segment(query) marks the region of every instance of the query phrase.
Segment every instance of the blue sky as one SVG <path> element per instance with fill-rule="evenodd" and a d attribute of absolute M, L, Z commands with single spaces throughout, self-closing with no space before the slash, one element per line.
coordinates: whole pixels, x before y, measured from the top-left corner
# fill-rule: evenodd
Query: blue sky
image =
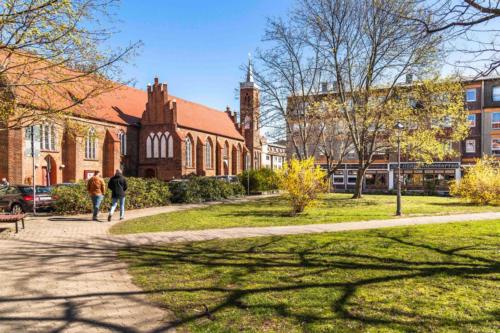
<path fill-rule="evenodd" d="M 123 0 L 121 5 L 116 11 L 116 25 L 120 31 L 112 40 L 112 45 L 124 45 L 141 39 L 144 44 L 139 54 L 128 64 L 123 67 L 125 77 L 135 79 L 137 88 L 144 89 L 157 74 L 162 82 L 168 82 L 170 94 L 223 110 L 228 105 L 234 110 L 239 110 L 239 103 L 235 95 L 235 90 L 245 75 L 240 68 L 247 60 L 248 54 L 260 45 L 266 22 L 266 18 L 284 15 L 293 3 L 291 0 L 250 0 L 246 1 L 234 0 L 201 1 L 189 0 L 176 1 L 170 0 L 148 0 L 144 1 L 130 0 Z"/>

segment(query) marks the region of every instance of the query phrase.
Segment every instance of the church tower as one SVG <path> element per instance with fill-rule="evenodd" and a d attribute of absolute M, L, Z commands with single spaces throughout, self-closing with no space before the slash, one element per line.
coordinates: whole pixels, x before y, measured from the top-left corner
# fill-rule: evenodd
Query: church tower
<path fill-rule="evenodd" d="M 247 161 L 248 168 L 259 169 L 262 161 L 260 128 L 259 119 L 260 114 L 259 105 L 259 91 L 258 87 L 254 81 L 252 63 L 250 59 L 249 60 L 246 77 L 246 81 L 240 83 L 240 123 L 243 128 L 243 132 L 246 146 L 249 150 L 249 157 Z"/>

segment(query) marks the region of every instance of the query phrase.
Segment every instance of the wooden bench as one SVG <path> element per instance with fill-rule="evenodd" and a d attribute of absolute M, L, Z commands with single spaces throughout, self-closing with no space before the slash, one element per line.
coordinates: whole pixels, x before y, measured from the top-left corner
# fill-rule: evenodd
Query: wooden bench
<path fill-rule="evenodd" d="M 0 213 L 0 223 L 15 223 L 16 227 L 16 233 L 20 232 L 19 231 L 19 222 L 23 223 L 22 224 L 22 229 L 26 228 L 24 222 L 25 214 L 10 214 Z"/>

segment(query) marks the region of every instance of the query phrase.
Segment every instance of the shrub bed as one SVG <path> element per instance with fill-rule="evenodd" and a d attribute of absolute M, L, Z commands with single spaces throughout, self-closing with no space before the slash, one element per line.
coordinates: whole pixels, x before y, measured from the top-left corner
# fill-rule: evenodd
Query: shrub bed
<path fill-rule="evenodd" d="M 169 183 L 169 187 L 172 194 L 171 201 L 175 203 L 196 203 L 209 201 L 213 201 L 230 198 L 231 197 L 243 195 L 245 191 L 240 183 L 230 183 L 220 180 L 208 177 L 200 177 L 194 176 L 185 180 L 179 181 L 174 181 Z"/>
<path fill-rule="evenodd" d="M 241 174 L 238 177 L 243 188 L 247 191 L 249 185 L 251 193 L 276 190 L 280 187 L 278 186 L 279 182 L 276 172 L 268 168 L 264 168 L 256 170 L 245 171 Z"/>
<path fill-rule="evenodd" d="M 171 195 L 167 183 L 156 179 L 148 179 L 129 177 L 127 178 L 128 186 L 126 204 L 126 209 L 135 209 L 159 206 L 164 206 L 169 204 Z M 60 214 L 78 214 L 91 212 L 92 207 L 90 199 L 86 189 L 86 183 L 81 181 L 72 186 L 61 186 L 54 188 L 52 195 L 57 198 L 56 208 L 56 212 Z M 111 202 L 111 192 L 107 191 L 100 210 L 105 211 L 109 210 Z M 105 179 L 106 184 L 109 179 Z"/>

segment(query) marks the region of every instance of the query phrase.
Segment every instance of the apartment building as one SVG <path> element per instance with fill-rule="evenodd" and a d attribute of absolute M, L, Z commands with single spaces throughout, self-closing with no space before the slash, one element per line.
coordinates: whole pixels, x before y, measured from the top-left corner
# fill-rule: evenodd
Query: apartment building
<path fill-rule="evenodd" d="M 463 81 L 466 107 L 468 111 L 469 135 L 461 142 L 452 143 L 452 148 L 457 150 L 457 156 L 425 165 L 419 161 L 402 160 L 401 167 L 403 190 L 411 192 L 428 192 L 445 193 L 449 191 L 449 182 L 461 178 L 464 172 L 479 158 L 485 155 L 493 156 L 500 161 L 500 77 L 483 77 Z M 393 151 L 386 154 L 376 156 L 373 163 L 367 170 L 363 185 L 365 192 L 383 192 L 393 190 L 396 184 L 397 156 Z M 356 183 L 358 164 L 356 153 L 352 150 L 347 153 L 339 167 L 334 173 L 331 178 L 332 189 L 336 191 L 352 191 Z M 326 166 L 320 150 L 316 150 L 315 157 L 319 165 Z M 292 133 L 288 133 L 287 154 L 291 157 L 294 153 L 290 142 Z M 327 94 L 331 92 L 322 91 L 318 96 Z"/>

